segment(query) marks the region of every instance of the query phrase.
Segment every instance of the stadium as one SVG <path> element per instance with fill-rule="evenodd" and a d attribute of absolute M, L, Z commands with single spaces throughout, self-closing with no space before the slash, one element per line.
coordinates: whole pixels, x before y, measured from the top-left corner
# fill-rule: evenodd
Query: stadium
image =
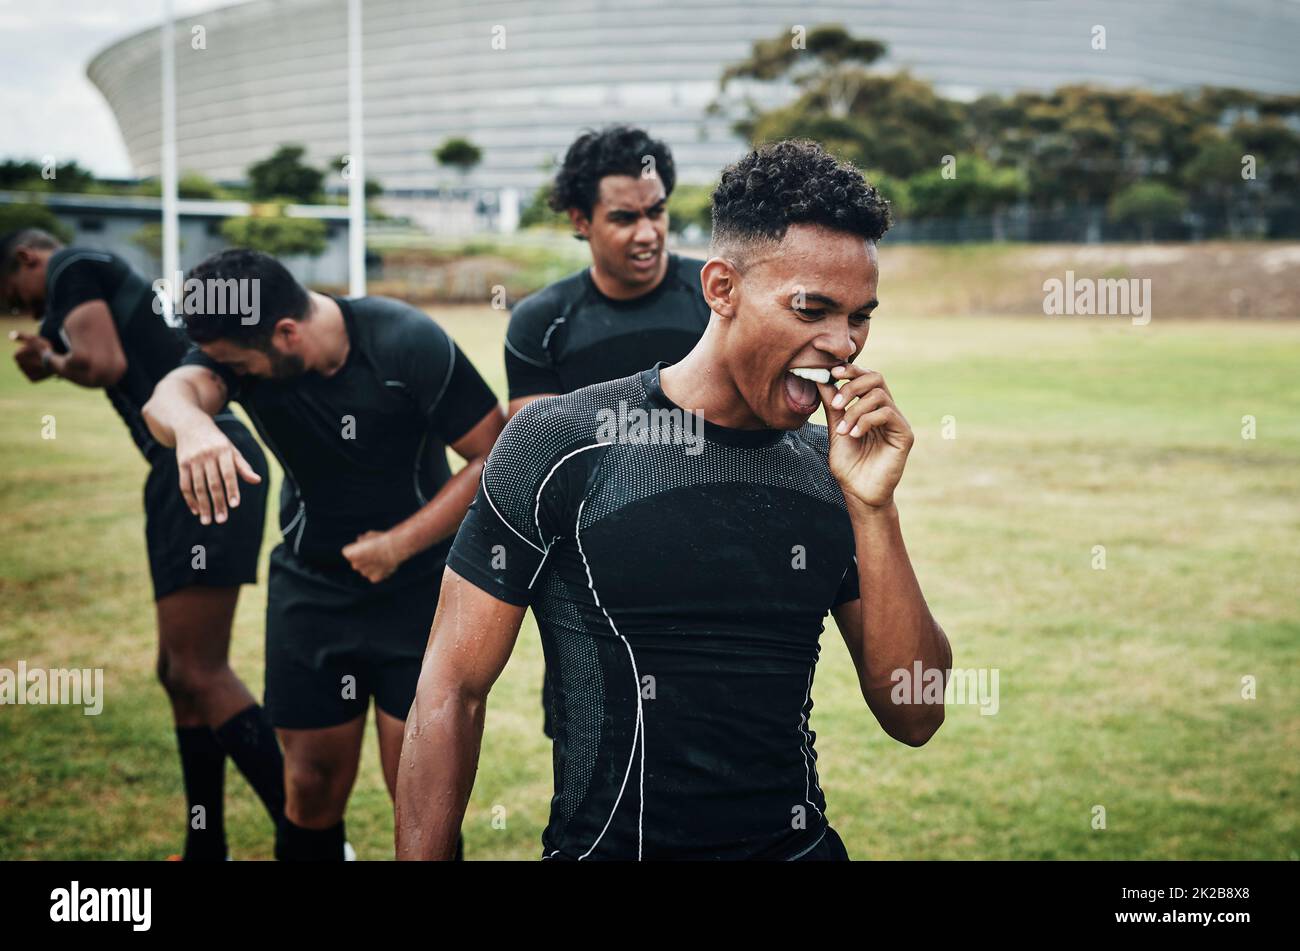
<path fill-rule="evenodd" d="M 801 25 L 843 23 L 853 34 L 885 41 L 890 47 L 881 69 L 907 68 L 958 99 L 1083 82 L 1164 90 L 1215 85 L 1279 94 L 1295 88 L 1294 39 L 1300 29 L 1300 5 L 1286 0 L 1263 1 L 1249 16 L 1226 0 L 1134 4 L 1113 0 L 1088 4 L 1086 9 L 1043 2 L 976 7 L 953 0 L 857 3 L 762 0 L 701 4 L 684 0 L 482 0 L 439 0 L 367 0 L 363 8 L 366 171 L 391 194 L 449 184 L 430 152 L 452 135 L 467 137 L 484 151 L 482 162 L 454 185 L 532 190 L 579 128 L 620 120 L 641 123 L 672 144 L 682 182 L 708 182 L 743 149 L 724 118 L 706 114 L 724 67 L 746 56 L 753 42 Z M 347 151 L 346 4 L 341 0 L 255 0 L 176 21 L 179 168 L 231 181 L 284 142 L 303 143 L 309 160 L 320 165 Z M 116 117 L 136 174 L 151 177 L 160 172 L 159 29 L 124 38 L 96 55 L 87 70 Z M 1094 49 L 1094 30 L 1105 27 L 1105 49 Z"/>

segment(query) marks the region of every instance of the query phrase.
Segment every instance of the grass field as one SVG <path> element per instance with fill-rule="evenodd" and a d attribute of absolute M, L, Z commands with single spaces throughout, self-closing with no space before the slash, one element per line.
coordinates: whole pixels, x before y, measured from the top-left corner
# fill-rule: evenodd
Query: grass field
<path fill-rule="evenodd" d="M 956 666 L 999 670 L 999 710 L 985 717 L 976 706 L 949 706 L 946 724 L 927 746 L 913 750 L 887 739 L 860 698 L 846 653 L 830 629 L 814 692 L 820 770 L 832 820 L 855 858 L 1300 859 L 1296 801 L 1300 763 L 1300 610 L 1296 592 L 1300 521 L 1300 324 L 1155 319 L 1145 328 L 1108 318 L 916 318 L 885 310 L 861 363 L 882 370 L 918 437 L 898 499 L 909 549 L 930 604 L 953 643 Z M 183 802 L 167 702 L 153 678 L 154 638 L 140 499 L 144 468 L 104 397 L 59 381 L 30 386 L 8 359 L 0 362 L 0 597 L 0 667 L 103 667 L 107 700 L 98 718 L 66 705 L 0 708 L 0 858 L 162 858 L 182 844 Z M 537 858 L 551 787 L 549 750 L 539 728 L 540 649 L 531 617 L 491 701 L 482 759 L 465 831 L 470 858 Z M 348 817 L 349 837 L 363 860 L 391 857 L 391 812 L 371 735 Z M 502 314 L 483 308 L 436 313 L 503 397 Z M 271 833 L 252 794 L 232 767 L 227 772 L 229 838 L 236 858 L 269 858 Z M 241 598 L 233 650 L 235 667 L 261 695 L 263 585 Z M 57 420 L 57 439 L 40 438 L 46 414 Z M 1245 415 L 1256 419 L 1257 439 L 1241 438 Z M 1255 678 L 1256 699 L 1242 699 L 1242 678 Z M 1096 806 L 1105 808 L 1106 829 L 1092 828 Z M 505 829 L 492 824 L 496 806 L 505 807 Z M 1093 567 L 1098 544 L 1105 549 L 1105 570 Z M 951 416 L 956 438 L 944 438 L 944 418 Z"/>

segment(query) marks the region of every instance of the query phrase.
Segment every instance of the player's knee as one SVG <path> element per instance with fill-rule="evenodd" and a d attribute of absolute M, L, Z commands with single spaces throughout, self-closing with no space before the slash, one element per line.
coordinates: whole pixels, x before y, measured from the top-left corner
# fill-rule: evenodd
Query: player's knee
<path fill-rule="evenodd" d="M 345 788 L 343 770 L 325 760 L 307 758 L 299 760 L 286 762 L 286 794 L 303 813 L 314 814 L 329 810 L 340 796 L 340 789 Z"/>
<path fill-rule="evenodd" d="M 158 670 L 159 679 L 169 696 L 180 699 L 197 700 L 201 698 L 211 689 L 216 677 L 216 672 L 201 665 L 186 661 L 171 655 L 164 654 L 159 657 Z"/>

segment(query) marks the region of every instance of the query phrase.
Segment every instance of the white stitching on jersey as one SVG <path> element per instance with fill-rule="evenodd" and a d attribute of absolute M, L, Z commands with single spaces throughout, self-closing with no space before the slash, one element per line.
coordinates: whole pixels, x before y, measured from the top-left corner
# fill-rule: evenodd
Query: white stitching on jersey
<path fill-rule="evenodd" d="M 815 786 L 820 793 L 820 786 L 814 779 L 815 771 L 812 767 L 809 756 L 811 744 L 811 737 L 806 728 L 807 721 L 806 710 L 811 694 L 811 685 L 816 659 L 810 667 L 808 678 L 808 687 L 804 703 L 800 710 L 799 728 L 803 738 L 801 750 L 805 763 L 806 776 L 805 795 L 805 801 L 810 805 L 820 818 L 824 820 L 824 816 L 812 801 L 810 797 L 810 785 Z"/>
<path fill-rule="evenodd" d="M 561 315 L 550 323 L 541 340 L 540 346 L 545 351 L 549 343 L 549 339 L 560 324 L 567 322 L 566 316 Z"/>
<path fill-rule="evenodd" d="M 518 537 L 532 548 L 545 555 L 545 550 L 529 540 L 515 529 L 501 514 L 495 505 L 491 498 L 490 493 L 486 485 L 487 466 L 485 464 L 481 478 L 481 484 L 484 495 L 493 511 L 504 525 Z"/>
<path fill-rule="evenodd" d="M 637 710 L 632 747 L 625 776 L 614 805 L 602 831 L 586 852 L 579 856 L 579 862 L 592 853 L 607 831 L 618 808 L 630 774 L 632 763 L 636 756 L 638 737 L 640 738 L 641 759 L 640 766 L 640 787 L 638 819 L 638 862 L 642 857 L 644 798 L 644 777 L 645 755 L 643 713 L 641 698 L 641 685 L 634 654 L 629 643 L 617 628 L 608 612 L 601 603 L 594 586 L 590 568 L 581 545 L 580 536 L 580 523 L 585 500 L 580 503 L 575 524 L 575 539 L 587 573 L 589 588 L 597 605 L 605 616 L 612 630 L 623 642 L 629 654 L 633 672 Z"/>
<path fill-rule="evenodd" d="M 546 485 L 561 465 L 571 457 L 589 449 L 596 448 L 607 444 L 601 443 L 593 443 L 579 448 L 567 454 L 555 463 L 540 484 L 536 494 L 535 501 L 534 519 L 537 530 L 537 536 L 540 540 L 545 538 L 540 526 L 540 502 Z M 548 541 L 543 554 L 549 553 L 550 543 Z M 530 590 L 533 585 L 530 581 Z"/>

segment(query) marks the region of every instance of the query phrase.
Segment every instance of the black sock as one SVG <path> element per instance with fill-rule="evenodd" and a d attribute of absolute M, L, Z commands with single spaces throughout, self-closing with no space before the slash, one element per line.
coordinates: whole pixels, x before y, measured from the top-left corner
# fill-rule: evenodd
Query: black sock
<path fill-rule="evenodd" d="M 215 730 L 216 738 L 260 798 L 274 823 L 278 824 L 283 815 L 285 797 L 283 757 L 274 730 L 264 709 L 256 703 L 231 718 Z"/>
<path fill-rule="evenodd" d="M 335 826 L 320 830 L 308 829 L 296 825 L 286 818 L 282 818 L 277 828 L 275 856 L 278 861 L 313 861 L 318 862 L 343 861 L 345 837 L 344 821 L 340 820 Z"/>
<path fill-rule="evenodd" d="M 177 738 L 187 802 L 187 834 L 183 858 L 187 861 L 224 861 L 227 855 L 223 810 L 225 753 L 209 727 L 176 727 Z"/>

